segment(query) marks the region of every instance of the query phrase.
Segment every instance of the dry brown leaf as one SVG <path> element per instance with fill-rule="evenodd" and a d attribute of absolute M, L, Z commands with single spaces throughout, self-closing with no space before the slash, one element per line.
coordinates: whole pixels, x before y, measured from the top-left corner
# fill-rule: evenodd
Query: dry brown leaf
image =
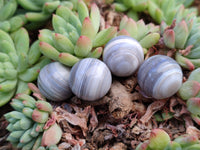
<path fill-rule="evenodd" d="M 186 128 L 193 126 L 193 121 L 190 115 L 184 115 L 183 118 L 184 119 Z"/>
<path fill-rule="evenodd" d="M 110 150 L 127 150 L 127 146 L 123 143 L 119 142 L 121 143 L 115 143 L 114 146 L 111 147 Z"/>
<path fill-rule="evenodd" d="M 200 140 L 200 130 L 193 126 L 188 126 L 186 129 L 186 133 L 190 135 L 196 135 Z"/>
<path fill-rule="evenodd" d="M 83 135 L 86 136 L 87 134 L 88 129 L 87 124 L 88 119 L 87 116 L 84 115 L 88 112 L 89 108 L 88 110 L 89 107 L 86 107 L 83 112 L 85 112 L 81 114 L 81 113 L 74 114 L 70 113 L 69 112 L 65 110 L 60 107 L 58 107 L 54 110 L 57 112 L 57 116 L 58 120 L 68 120 L 66 121 L 73 125 L 78 126 L 82 129 Z"/>
<path fill-rule="evenodd" d="M 65 141 L 70 144 L 74 146 L 77 145 L 83 146 L 86 142 L 85 139 L 80 139 L 76 140 L 70 133 L 63 133 L 62 138 L 64 138 Z"/>
<path fill-rule="evenodd" d="M 67 149 L 71 147 L 71 144 L 70 144 L 66 142 L 63 142 L 57 146 L 59 147 L 57 148 L 62 149 Z"/>
<path fill-rule="evenodd" d="M 98 125 L 98 121 L 96 113 L 93 106 L 92 108 L 91 106 L 91 111 L 90 112 L 91 114 L 90 123 L 89 127 L 90 131 L 94 131 L 94 130 L 97 126 Z"/>
<path fill-rule="evenodd" d="M 151 104 L 149 105 L 146 112 L 144 116 L 142 116 L 142 118 L 140 120 L 143 124 L 149 121 L 155 112 L 156 112 L 162 108 L 163 108 L 163 107 L 166 103 L 168 100 L 169 99 L 162 99 L 164 100 L 159 100 L 155 101 Z"/>
<path fill-rule="evenodd" d="M 140 102 L 133 102 L 133 106 L 132 111 L 134 111 L 137 115 L 139 117 L 144 115 L 146 111 L 146 108 L 144 104 Z"/>
<path fill-rule="evenodd" d="M 173 96 L 170 100 L 170 112 L 174 112 L 173 113 L 175 112 L 173 108 L 173 107 L 177 105 L 178 103 L 177 99 L 174 97 Z"/>

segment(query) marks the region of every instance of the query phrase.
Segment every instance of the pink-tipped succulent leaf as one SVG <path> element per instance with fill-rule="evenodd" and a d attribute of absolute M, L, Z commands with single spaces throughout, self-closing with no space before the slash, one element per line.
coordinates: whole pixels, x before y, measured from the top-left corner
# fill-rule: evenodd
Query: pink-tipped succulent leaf
<path fill-rule="evenodd" d="M 170 141 L 170 137 L 169 136 L 164 130 L 160 129 L 153 129 L 150 135 L 149 142 L 149 147 L 152 149 L 162 150 L 167 146 Z"/>
<path fill-rule="evenodd" d="M 56 122 L 55 124 L 50 127 L 50 128 L 45 131 L 44 132 L 43 137 L 42 135 L 42 140 L 41 145 L 44 146 L 49 146 L 57 144 L 60 140 L 62 135 L 62 131 L 61 129 L 57 124 Z"/>

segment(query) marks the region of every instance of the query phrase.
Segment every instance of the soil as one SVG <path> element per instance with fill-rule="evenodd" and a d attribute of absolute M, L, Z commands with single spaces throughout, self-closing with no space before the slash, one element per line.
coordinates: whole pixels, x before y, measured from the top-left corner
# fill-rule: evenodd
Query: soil
<path fill-rule="evenodd" d="M 64 133 L 61 142 L 59 143 L 59 147 L 65 149 L 80 150 L 78 149 L 89 150 L 97 150 L 95 149 L 104 150 L 134 150 L 139 143 L 148 140 L 151 130 L 155 128 L 162 128 L 169 134 L 172 140 L 178 136 L 187 133 L 197 135 L 200 139 L 200 133 L 199 126 L 193 122 L 188 111 L 187 112 L 185 101 L 181 100 L 176 94 L 170 98 L 161 100 L 149 99 L 142 96 L 137 81 L 137 73 L 132 76 L 127 78 L 120 78 L 114 77 L 112 86 L 108 94 L 100 100 L 95 102 L 86 102 L 82 101 L 75 96 L 70 99 L 66 102 L 58 103 L 51 102 L 54 107 L 56 114 L 57 121 L 60 125 Z M 94 1 L 97 3 L 101 10 L 102 18 L 101 25 L 101 29 L 111 25 L 118 27 L 123 14 L 114 12 L 112 6 L 103 4 L 101 0 Z M 9 133 L 6 129 L 8 122 L 4 119 L 3 114 L 13 110 L 8 104 L 0 108 L 0 150 L 14 150 L 13 146 L 5 140 Z M 140 16 L 147 23 L 153 21 L 146 13 L 141 13 Z M 37 37 L 39 31 L 30 31 L 31 41 L 34 41 Z M 155 47 L 148 56 L 154 55 L 155 53 L 159 53 L 159 47 Z M 200 0 L 195 0 L 193 6 L 194 6 L 200 9 Z M 184 74 L 184 78 L 186 81 L 190 72 L 183 70 Z M 51 28 L 51 24 L 49 22 L 45 28 Z"/>

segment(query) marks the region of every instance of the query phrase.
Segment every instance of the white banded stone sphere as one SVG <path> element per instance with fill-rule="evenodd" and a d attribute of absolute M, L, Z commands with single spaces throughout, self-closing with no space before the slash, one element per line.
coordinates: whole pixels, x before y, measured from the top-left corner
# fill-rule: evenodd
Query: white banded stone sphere
<path fill-rule="evenodd" d="M 178 91 L 182 84 L 183 75 L 182 70 L 178 63 L 170 57 L 163 55 L 155 55 L 144 61 L 144 62 L 139 68 L 137 77 L 139 86 L 146 96 L 155 98 L 156 99 L 162 99 L 167 98 L 173 95 Z"/>
<path fill-rule="evenodd" d="M 53 62 L 49 64 L 42 68 L 39 74 L 37 82 L 38 87 L 43 96 L 52 101 L 62 101 L 68 99 L 72 94 L 71 90 L 69 86 L 69 82 L 70 68 L 69 68 L 58 62 Z"/>
<path fill-rule="evenodd" d="M 83 59 L 74 65 L 71 70 L 70 77 L 69 81 L 72 92 L 79 98 L 88 101 L 94 101 L 99 99 L 106 95 L 106 94 L 109 90 L 110 89 L 112 80 L 111 73 L 106 64 L 99 60 L 94 58 L 87 58 Z"/>
<path fill-rule="evenodd" d="M 137 41 L 131 37 L 127 36 L 117 36 L 109 41 L 106 45 L 104 49 L 103 56 L 103 60 L 107 65 L 113 74 L 120 77 L 126 77 L 132 75 L 138 68 L 142 63 L 144 60 L 144 54 L 142 46 L 140 45 L 138 41 Z"/>

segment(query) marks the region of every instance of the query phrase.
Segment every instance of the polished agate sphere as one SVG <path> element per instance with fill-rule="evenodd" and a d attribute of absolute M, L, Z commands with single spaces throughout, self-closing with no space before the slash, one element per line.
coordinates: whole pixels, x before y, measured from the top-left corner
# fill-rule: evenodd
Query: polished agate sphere
<path fill-rule="evenodd" d="M 162 99 L 167 98 L 173 95 L 178 91 L 182 84 L 183 75 L 182 70 L 178 63 L 170 57 L 163 55 L 155 55 L 144 61 L 144 62 L 139 68 L 137 77 L 139 85 L 142 91 L 146 96 L 155 98 L 156 99 Z"/>
<path fill-rule="evenodd" d="M 37 82 L 39 90 L 40 90 L 41 94 L 45 96 L 48 99 L 54 101 L 62 101 L 68 99 L 72 94 L 71 90 L 69 86 L 69 82 L 70 68 L 69 68 L 58 62 L 53 62 L 43 67 L 45 68 L 42 68 L 39 74 Z"/>
<path fill-rule="evenodd" d="M 107 65 L 113 74 L 120 77 L 126 77 L 132 75 L 138 68 L 142 63 L 144 60 L 144 55 L 142 46 L 140 45 L 138 41 L 137 41 L 131 37 L 127 36 L 117 36 L 109 41 L 106 45 L 104 49 L 103 56 L 103 60 Z"/>
<path fill-rule="evenodd" d="M 70 77 L 69 81 L 70 87 L 72 91 L 77 97 L 87 101 L 94 101 L 99 99 L 103 97 L 109 90 L 110 89 L 112 80 L 111 73 L 106 64 L 99 60 L 94 58 L 87 58 L 83 59 L 74 65 L 71 70 Z"/>

